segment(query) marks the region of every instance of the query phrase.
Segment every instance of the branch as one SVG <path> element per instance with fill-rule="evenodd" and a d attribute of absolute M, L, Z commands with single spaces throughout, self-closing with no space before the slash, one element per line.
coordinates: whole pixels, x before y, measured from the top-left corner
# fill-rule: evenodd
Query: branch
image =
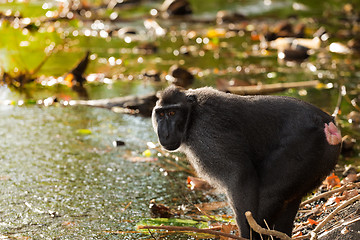
<path fill-rule="evenodd" d="M 311 237 L 310 233 L 307 234 L 302 236 L 292 238 L 293 240 L 297 240 L 308 239 Z"/>
<path fill-rule="evenodd" d="M 338 212 L 347 206 L 358 200 L 360 200 L 360 195 L 358 195 L 344 202 L 340 205 L 332 212 L 311 232 L 311 236 L 312 236 L 310 240 L 314 240 L 317 239 L 317 233 L 323 228 L 325 224 L 331 220 Z"/>
<path fill-rule="evenodd" d="M 300 205 L 300 208 L 305 206 L 307 204 L 322 198 L 327 198 L 329 196 L 333 195 L 335 193 L 340 192 L 351 189 L 358 187 L 360 187 L 360 182 L 358 183 L 350 183 L 343 186 L 339 188 L 323 193 L 316 196 L 312 198 L 302 202 Z"/>
<path fill-rule="evenodd" d="M 38 73 L 43 66 L 48 60 L 57 49 L 55 46 L 54 48 L 53 48 L 47 53 L 46 54 L 45 58 L 39 63 L 37 67 L 30 72 L 31 75 L 34 75 Z"/>
<path fill-rule="evenodd" d="M 248 210 L 245 214 L 245 215 L 250 226 L 254 231 L 260 234 L 268 235 L 270 236 L 274 236 L 283 240 L 291 240 L 291 238 L 287 235 L 284 233 L 274 230 L 270 230 L 263 228 L 259 225 L 258 224 L 253 217 L 251 212 L 249 211 Z"/>
<path fill-rule="evenodd" d="M 79 105 L 97 107 L 111 109 L 115 107 L 120 107 L 129 109 L 134 110 L 138 110 L 140 114 L 150 117 L 152 112 L 152 110 L 156 103 L 158 99 L 155 93 L 151 93 L 141 96 L 132 96 L 118 97 L 107 99 L 80 100 L 74 100 L 70 101 L 70 105 Z"/>
<path fill-rule="evenodd" d="M 340 110 L 340 106 L 342 101 L 343 94 L 346 94 L 346 90 L 345 86 L 341 85 L 343 86 L 340 86 L 339 91 L 339 93 L 336 106 L 334 111 L 332 115 L 332 116 L 337 117 L 338 114 Z"/>
<path fill-rule="evenodd" d="M 222 236 L 234 239 L 243 240 L 249 240 L 247 239 L 230 234 L 212 230 L 210 229 L 201 229 L 194 227 L 189 227 L 171 226 L 138 226 L 138 229 L 162 229 L 170 231 L 178 231 L 195 232 L 204 233 L 213 235 L 218 236 Z"/>
<path fill-rule="evenodd" d="M 349 97 L 348 95 L 345 95 L 343 96 L 345 100 L 353 106 L 356 110 L 360 111 L 360 106 L 355 102 L 357 101 L 352 101 Z"/>

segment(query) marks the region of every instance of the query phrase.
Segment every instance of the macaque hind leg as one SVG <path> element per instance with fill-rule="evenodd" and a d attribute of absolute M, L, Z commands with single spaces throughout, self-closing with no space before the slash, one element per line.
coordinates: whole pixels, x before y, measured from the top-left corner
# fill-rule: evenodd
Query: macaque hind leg
<path fill-rule="evenodd" d="M 279 145 L 280 147 L 271 153 L 265 161 L 260 174 L 261 178 L 258 217 L 261 222 L 261 226 L 264 219 L 266 220 L 270 228 L 291 234 L 293 222 L 301 197 L 316 186 L 323 174 L 321 169 L 323 165 L 323 152 L 321 149 L 325 149 L 327 143 L 323 140 L 324 135 L 313 132 L 309 134 L 295 134 L 285 139 L 283 143 Z"/>
<path fill-rule="evenodd" d="M 294 219 L 298 210 L 299 205 L 302 199 L 299 197 L 293 200 L 287 200 L 286 197 L 279 195 L 268 193 L 266 198 L 264 194 L 260 199 L 257 223 L 264 228 L 268 229 L 275 230 L 285 233 L 290 237 L 292 232 L 293 224 Z"/>
<path fill-rule="evenodd" d="M 227 196 L 230 204 L 235 214 L 236 221 L 240 231 L 241 236 L 245 238 L 250 238 L 250 228 L 245 216 L 245 211 L 251 211 L 255 219 L 257 215 L 258 201 L 259 194 L 258 191 L 258 181 L 256 178 L 255 173 L 250 179 L 239 181 L 234 181 L 226 191 Z M 251 238 L 254 239 L 259 239 L 257 238 Z"/>
<path fill-rule="evenodd" d="M 279 231 L 285 233 L 290 237 L 292 236 L 293 222 L 299 207 L 300 201 L 301 203 L 301 198 L 290 202 L 285 203 L 284 208 L 277 214 L 273 223 L 274 227 Z"/>

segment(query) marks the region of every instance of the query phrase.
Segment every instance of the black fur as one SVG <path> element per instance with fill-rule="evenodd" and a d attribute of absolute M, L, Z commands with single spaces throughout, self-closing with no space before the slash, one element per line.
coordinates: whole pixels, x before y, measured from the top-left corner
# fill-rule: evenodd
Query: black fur
<path fill-rule="evenodd" d="M 176 127 L 176 120 L 168 119 L 165 125 L 159 119 L 157 112 L 167 108 L 167 106 L 177 106 L 184 110 L 179 112 L 182 116 L 176 116 L 182 121 L 186 120 L 185 129 L 173 128 L 174 134 L 170 130 L 168 139 L 159 137 L 160 143 L 169 150 L 178 150 L 185 153 L 199 175 L 224 190 L 235 213 L 237 223 L 241 231 L 241 236 L 249 238 L 250 231 L 244 215 L 245 211 L 251 211 L 258 223 L 264 226 L 264 219 L 271 228 L 284 232 L 291 236 L 293 221 L 302 197 L 319 184 L 324 177 L 329 174 L 336 164 L 340 149 L 340 145 L 329 145 L 326 139 L 324 131 L 324 124 L 334 121 L 332 117 L 314 106 L 294 98 L 279 96 L 241 96 L 228 94 L 209 88 L 183 91 L 173 87 L 168 87 L 163 93 L 153 111 L 153 123 L 155 131 L 161 136 L 164 126 L 171 123 Z M 167 148 L 166 142 L 180 142 L 177 147 Z"/>

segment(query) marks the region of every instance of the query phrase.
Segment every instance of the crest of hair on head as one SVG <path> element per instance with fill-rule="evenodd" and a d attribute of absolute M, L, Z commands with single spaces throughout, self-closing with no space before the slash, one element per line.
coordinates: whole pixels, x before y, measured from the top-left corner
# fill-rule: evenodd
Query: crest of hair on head
<path fill-rule="evenodd" d="M 185 93 L 181 91 L 181 89 L 175 86 L 171 86 L 163 91 L 161 94 L 161 104 L 164 105 L 168 105 L 175 104 L 183 102 L 186 102 L 186 97 Z"/>

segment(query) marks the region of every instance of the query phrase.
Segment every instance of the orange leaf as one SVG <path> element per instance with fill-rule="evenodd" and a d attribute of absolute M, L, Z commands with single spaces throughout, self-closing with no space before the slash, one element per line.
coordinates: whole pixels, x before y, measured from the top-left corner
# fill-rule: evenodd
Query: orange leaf
<path fill-rule="evenodd" d="M 257 33 L 252 33 L 251 36 L 251 40 L 254 41 L 260 41 L 260 35 L 256 34 Z"/>
<path fill-rule="evenodd" d="M 303 235 L 304 234 L 300 231 L 299 231 L 291 236 L 293 237 L 291 238 L 299 237 Z"/>
<path fill-rule="evenodd" d="M 320 223 L 317 221 L 313 220 L 310 218 L 308 218 L 308 222 L 312 225 L 317 225 Z"/>
<path fill-rule="evenodd" d="M 339 177 L 337 177 L 333 172 L 331 175 L 326 178 L 325 182 L 329 190 L 330 189 L 331 189 L 335 187 L 340 187 L 341 185 L 340 186 L 340 181 Z"/>
<path fill-rule="evenodd" d="M 67 75 L 64 80 L 67 86 L 70 87 L 72 86 L 72 80 L 74 79 L 74 75 L 71 73 L 67 74 Z"/>

